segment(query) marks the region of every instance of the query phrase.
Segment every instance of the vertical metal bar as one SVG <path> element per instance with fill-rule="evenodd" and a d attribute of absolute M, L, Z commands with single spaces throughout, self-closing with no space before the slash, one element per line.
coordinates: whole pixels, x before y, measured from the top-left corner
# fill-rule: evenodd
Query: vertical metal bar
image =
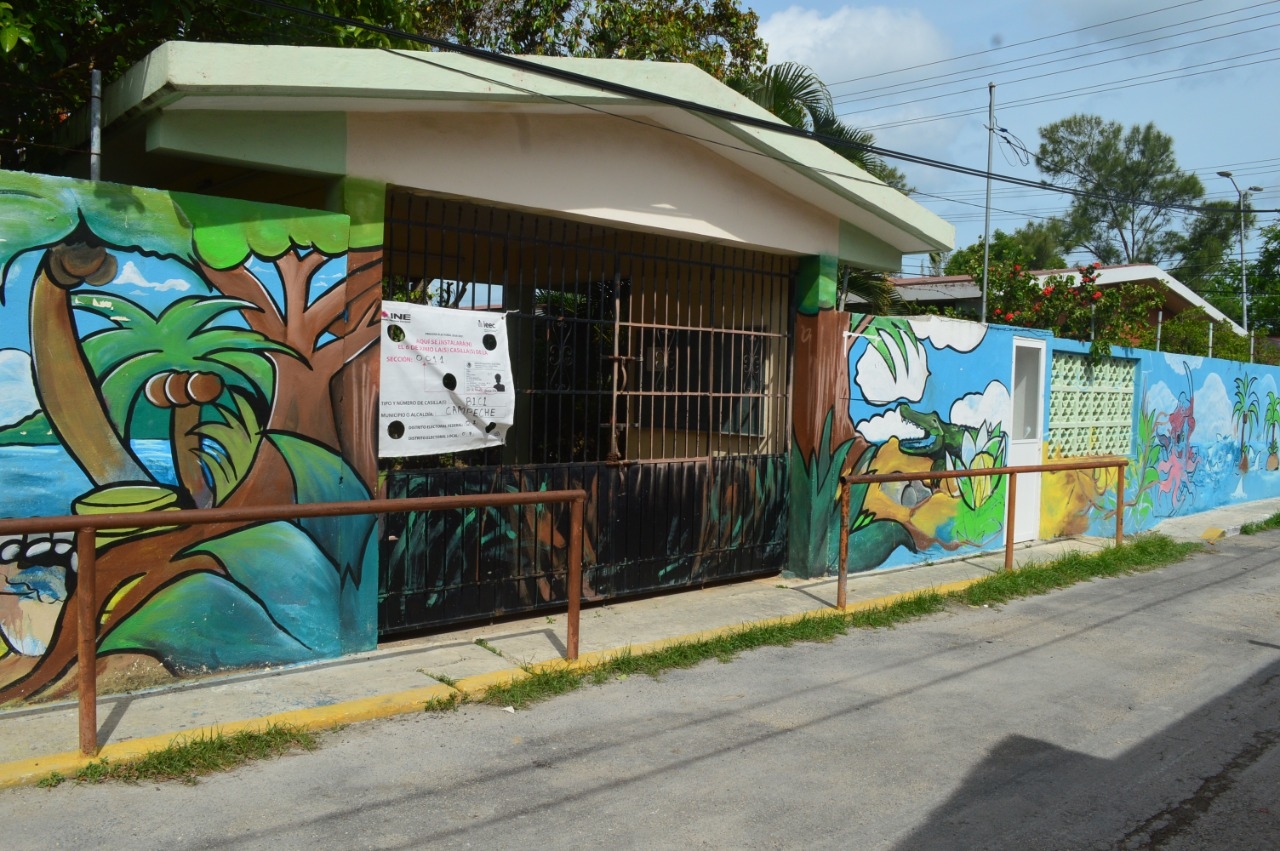
<path fill-rule="evenodd" d="M 841 500 L 839 554 L 837 597 L 836 605 L 841 611 L 845 611 L 847 606 L 847 568 L 850 508 L 850 484 L 846 481 L 842 481 L 842 496 Z"/>
<path fill-rule="evenodd" d="M 96 679 L 97 599 L 96 588 L 96 533 L 94 527 L 83 527 L 76 533 L 77 575 L 78 675 L 79 721 L 79 743 L 81 752 L 86 755 L 95 755 L 98 749 L 96 707 L 97 686 Z"/>
<path fill-rule="evenodd" d="M 1125 504 L 1125 473 L 1127 462 L 1118 466 L 1117 485 L 1117 499 L 1116 503 L 1117 507 L 1116 518 L 1116 537 L 1115 542 L 1118 547 L 1123 543 L 1124 525 L 1123 519 Z"/>
<path fill-rule="evenodd" d="M 90 122 L 90 180 L 95 182 L 101 180 L 101 139 L 102 119 L 101 115 L 102 93 L 101 71 L 94 68 L 91 72 Z"/>
<path fill-rule="evenodd" d="M 1008 502 L 1007 509 L 1004 569 L 1007 573 L 1013 570 L 1013 557 L 1014 529 L 1016 517 L 1017 473 L 1011 472 L 1009 476 Z"/>
<path fill-rule="evenodd" d="M 580 611 L 582 591 L 582 552 L 585 497 L 576 497 L 571 504 L 571 522 L 569 544 L 569 561 L 567 587 L 568 609 L 568 620 L 566 642 L 566 656 L 571 662 L 579 657 Z"/>

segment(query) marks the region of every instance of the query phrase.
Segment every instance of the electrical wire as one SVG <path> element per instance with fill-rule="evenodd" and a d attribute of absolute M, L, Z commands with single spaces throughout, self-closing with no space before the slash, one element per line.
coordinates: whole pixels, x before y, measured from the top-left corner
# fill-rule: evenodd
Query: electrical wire
<path fill-rule="evenodd" d="M 1262 3 L 1134 33 L 1126 34 L 1074 47 L 1063 48 L 1065 52 L 1076 54 L 1035 61 L 1039 56 L 1023 57 L 977 68 L 962 70 L 835 96 L 834 100 L 838 103 L 895 96 L 976 79 L 987 79 L 995 69 L 1012 65 L 1017 67 L 1005 68 L 1004 73 L 1010 73 L 1078 59 L 1081 54 L 1088 53 L 1091 59 L 1103 54 L 1188 35 L 1198 36 L 1195 45 L 1227 38 L 1248 35 L 1271 26 L 1217 36 L 1212 39 L 1204 39 L 1203 35 L 1206 31 L 1278 15 L 1280 11 L 1274 11 L 1198 28 L 1194 31 L 1177 33 L 1139 41 L 1132 41 L 1134 36 L 1152 33 L 1175 27 L 1188 26 L 1218 17 L 1274 4 L 1275 0 L 1267 0 Z M 1164 46 L 1160 50 L 1109 60 L 1103 64 L 1137 58 L 1193 44 Z M 1098 45 L 1120 40 L 1126 43 L 1098 50 Z M 969 70 L 980 71 L 978 75 L 956 79 L 955 75 L 968 73 Z M 886 89 L 902 89 L 902 91 L 883 94 L 872 94 Z M 1093 66 L 1080 66 L 1072 69 L 1061 69 L 1055 73 L 1063 73 Z M 934 80 L 943 80 L 938 83 L 929 83 Z"/>

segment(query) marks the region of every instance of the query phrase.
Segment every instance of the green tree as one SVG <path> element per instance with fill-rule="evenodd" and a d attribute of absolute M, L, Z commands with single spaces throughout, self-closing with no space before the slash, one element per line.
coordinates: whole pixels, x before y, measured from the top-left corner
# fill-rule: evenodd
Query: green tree
<path fill-rule="evenodd" d="M 388 44 L 386 37 L 352 26 L 327 26 L 314 20 L 271 14 L 253 4 L 232 4 L 209 0 L 169 0 L 165 2 L 139 2 L 135 0 L 24 0 L 15 11 L 0 3 L 0 66 L 5 84 L 0 87 L 0 168 L 37 170 L 63 157 L 57 132 L 64 121 L 88 100 L 90 70 L 102 70 L 105 83 L 113 80 L 164 41 L 174 40 L 374 47 Z M 395 0 L 293 0 L 298 6 L 386 26 L 413 29 L 413 5 Z"/>
<path fill-rule="evenodd" d="M 766 61 L 767 47 L 757 33 L 758 15 L 735 0 L 487 0 L 423 0 L 414 6 L 421 33 L 504 53 L 689 62 L 720 79 L 757 74 Z"/>
<path fill-rule="evenodd" d="M 1016 264 L 1027 270 L 1051 270 L 1067 268 L 1068 263 L 1057 250 L 1061 240 L 1061 222 L 1055 219 L 1042 222 L 1029 221 L 1022 227 L 1010 234 L 998 229 L 992 234 L 989 254 L 991 262 L 1009 265 Z M 975 269 L 980 277 L 984 243 L 981 238 L 973 244 L 955 251 L 948 257 L 942 274 L 953 275 L 966 274 Z"/>
<path fill-rule="evenodd" d="M 1063 221 L 1062 247 L 1068 251 L 1084 249 L 1103 263 L 1156 263 L 1193 249 L 1185 242 L 1190 235 L 1179 228 L 1181 215 L 1175 206 L 1196 204 L 1205 194 L 1199 178 L 1177 167 L 1172 138 L 1152 125 L 1125 127 L 1090 115 L 1074 115 L 1039 129 L 1042 140 L 1036 156 L 1037 167 L 1053 183 L 1090 194 L 1074 197 Z"/>
<path fill-rule="evenodd" d="M 867 149 L 875 144 L 874 136 L 868 131 L 853 127 L 843 122 L 836 116 L 831 96 L 827 87 L 808 66 L 793 61 L 765 67 L 756 74 L 731 77 L 727 84 L 790 125 L 826 137 L 828 147 L 875 177 L 905 193 L 910 193 L 904 174 Z"/>

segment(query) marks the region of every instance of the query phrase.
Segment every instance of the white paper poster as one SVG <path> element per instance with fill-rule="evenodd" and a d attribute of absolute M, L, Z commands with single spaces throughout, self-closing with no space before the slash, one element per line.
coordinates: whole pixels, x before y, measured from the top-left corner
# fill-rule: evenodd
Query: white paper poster
<path fill-rule="evenodd" d="M 379 457 L 391 457 L 434 454 L 501 445 L 512 422 L 515 399 L 504 315 L 493 312 L 432 307 L 384 300 L 382 308 L 380 433 Z"/>

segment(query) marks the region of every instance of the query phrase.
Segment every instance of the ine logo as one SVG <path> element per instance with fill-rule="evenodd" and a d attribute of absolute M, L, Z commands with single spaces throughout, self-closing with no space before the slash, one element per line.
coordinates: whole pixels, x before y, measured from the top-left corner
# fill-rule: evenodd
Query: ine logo
<path fill-rule="evenodd" d="M 477 320 L 478 326 L 486 330 L 491 330 L 497 328 L 497 323 L 494 321 Z"/>
<path fill-rule="evenodd" d="M 412 314 L 402 314 L 398 313 L 384 312 L 383 317 L 395 321 L 412 321 Z"/>

